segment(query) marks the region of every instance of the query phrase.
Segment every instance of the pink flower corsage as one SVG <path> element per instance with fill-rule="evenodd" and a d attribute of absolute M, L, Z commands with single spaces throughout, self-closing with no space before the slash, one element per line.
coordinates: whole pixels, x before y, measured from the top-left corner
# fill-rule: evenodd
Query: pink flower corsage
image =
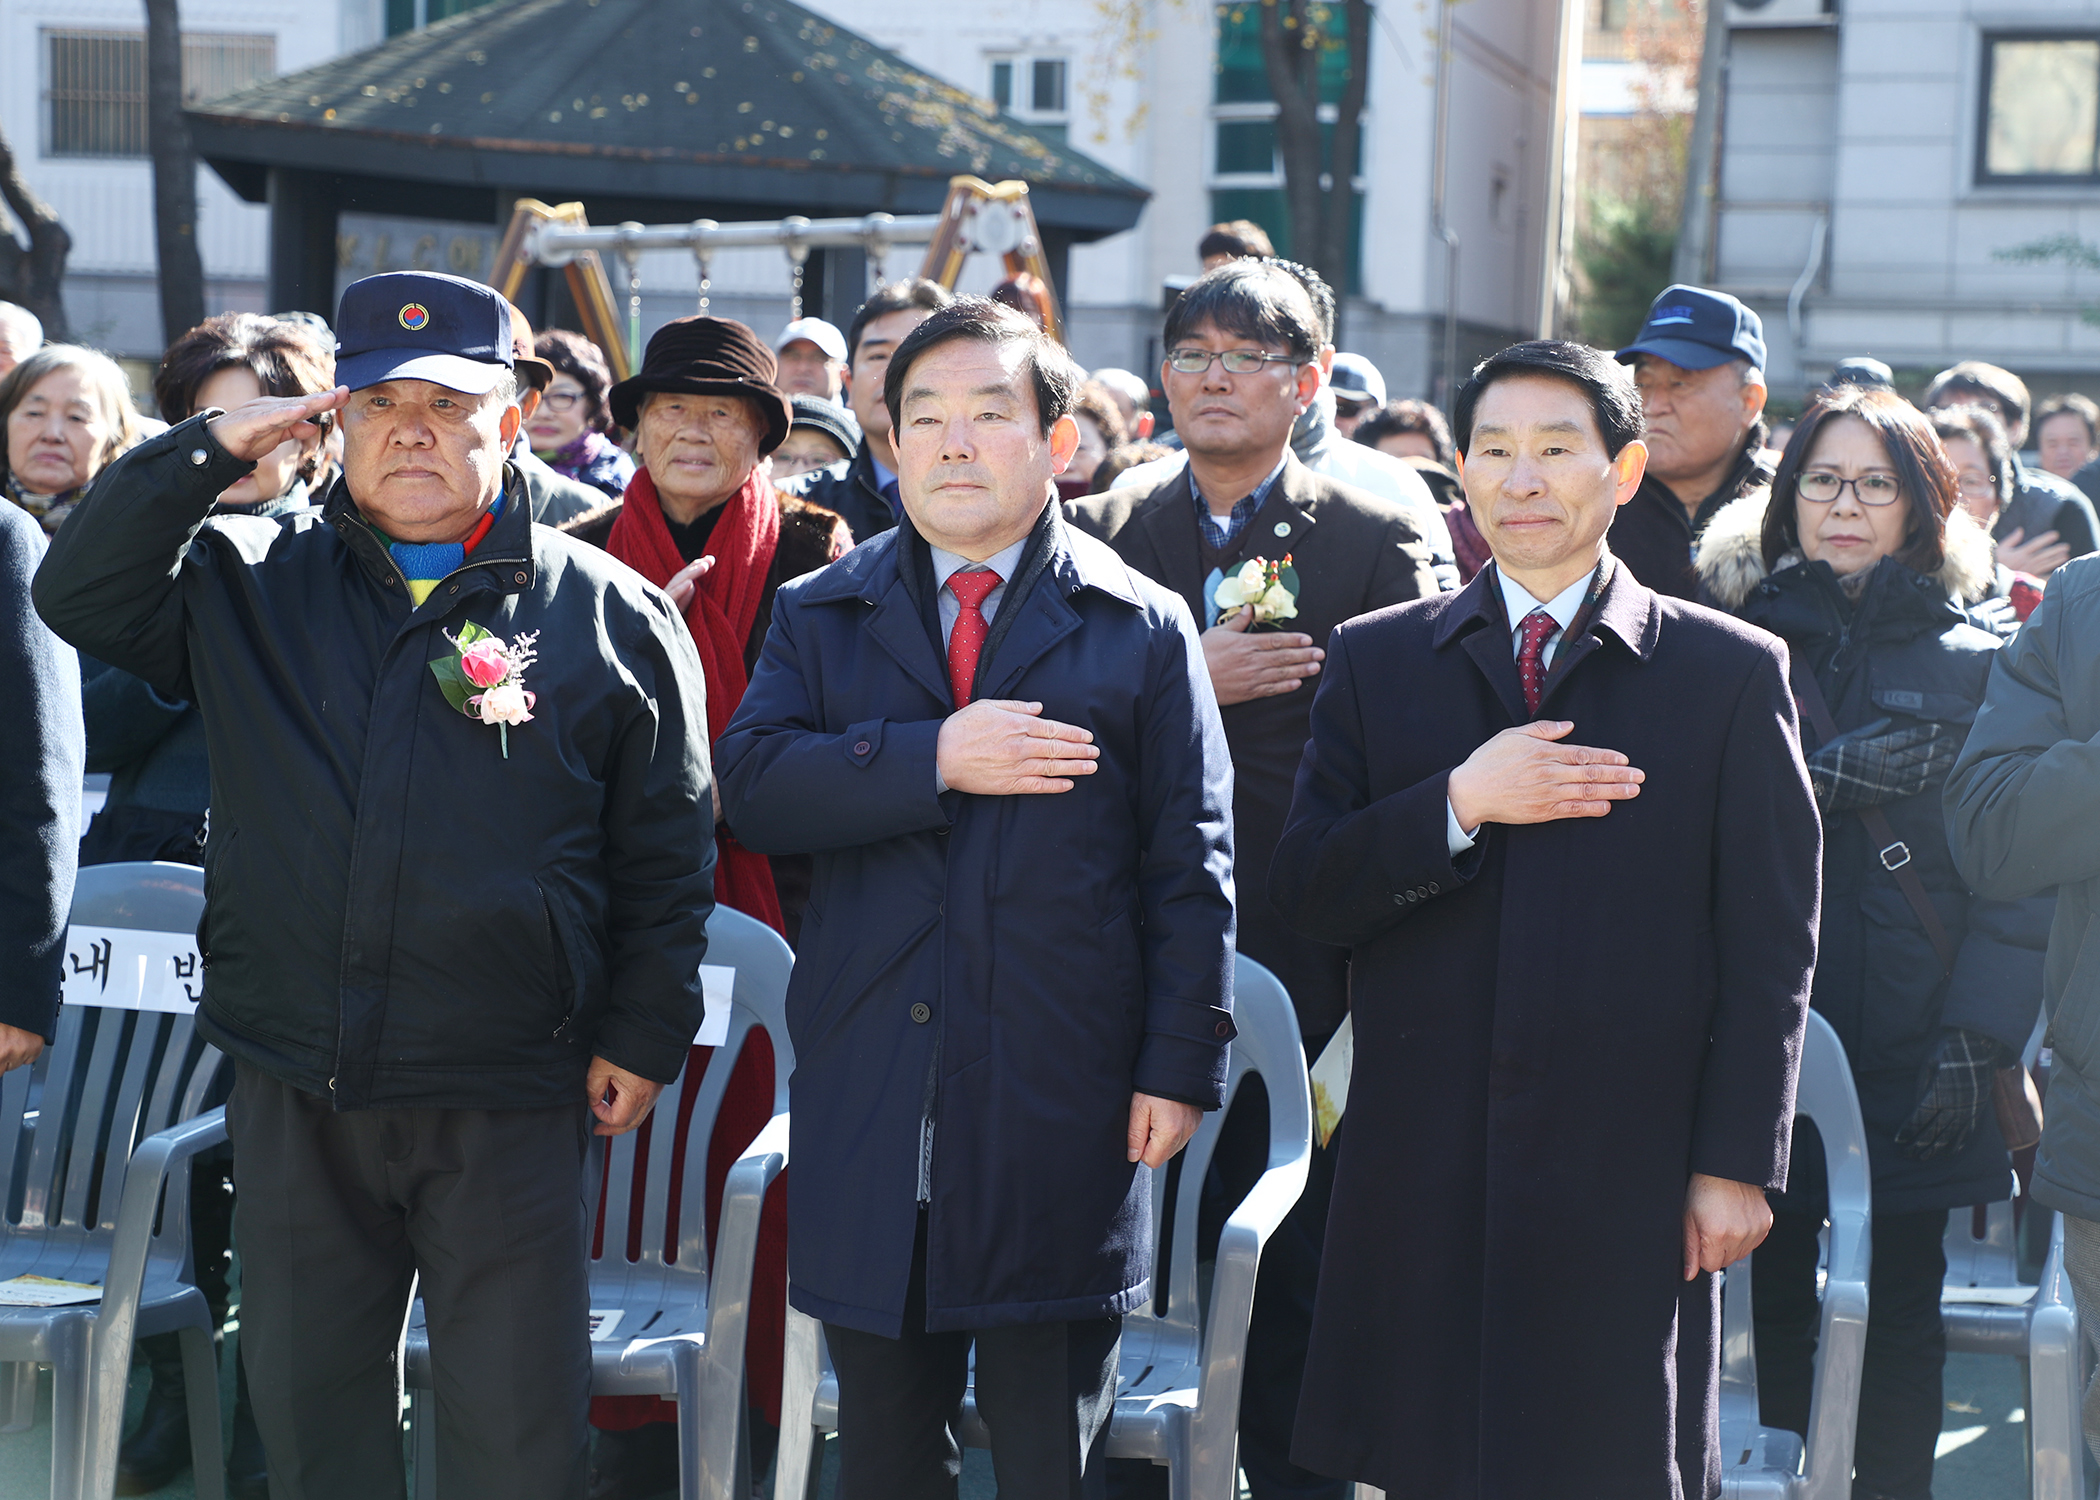
<path fill-rule="evenodd" d="M 523 672 L 535 662 L 537 632 L 520 634 L 506 644 L 498 636 L 469 621 L 456 636 L 446 635 L 456 652 L 428 663 L 449 703 L 464 714 L 499 728 L 503 757 L 508 758 L 508 727 L 531 721 L 536 695 L 522 687 Z"/>

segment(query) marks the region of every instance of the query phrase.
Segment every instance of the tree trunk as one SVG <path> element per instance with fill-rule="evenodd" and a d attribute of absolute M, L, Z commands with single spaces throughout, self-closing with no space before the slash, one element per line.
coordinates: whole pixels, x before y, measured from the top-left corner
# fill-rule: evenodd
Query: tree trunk
<path fill-rule="evenodd" d="M 12 234 L 0 229 L 0 298 L 24 307 L 38 318 L 48 339 L 62 342 L 70 335 L 61 295 L 62 279 L 72 240 L 54 212 L 33 192 L 21 176 L 5 135 L 0 133 L 0 196 L 29 239 L 26 249 Z"/>
<path fill-rule="evenodd" d="M 1349 64 L 1338 112 L 1325 205 L 1324 260 L 1312 263 L 1334 290 L 1336 305 L 1336 343 L 1341 344 L 1344 298 L 1349 286 L 1350 254 L 1354 241 L 1354 178 L 1358 175 L 1362 132 L 1362 117 L 1367 96 L 1371 16 L 1369 0 L 1346 0 L 1345 17 Z"/>
<path fill-rule="evenodd" d="M 1307 18 L 1308 0 L 1260 0 L 1259 30 L 1266 72 L 1279 111 L 1276 120 L 1277 145 L 1284 166 L 1285 196 L 1291 235 L 1290 257 L 1319 269 L 1324 256 L 1324 238 L 1321 145 L 1318 117 L 1318 39 Z"/>
<path fill-rule="evenodd" d="M 1260 36 L 1267 77 L 1278 108 L 1276 127 L 1278 149 L 1283 165 L 1292 257 L 1318 272 L 1336 292 L 1338 325 L 1340 300 L 1347 287 L 1353 213 L 1353 181 L 1359 168 L 1362 114 L 1366 98 L 1371 16 L 1369 0 L 1344 0 L 1348 67 L 1333 140 L 1331 162 L 1324 161 L 1319 120 L 1321 36 L 1310 0 L 1260 0 Z"/>
<path fill-rule="evenodd" d="M 182 106 L 181 35 L 177 0 L 146 0 L 148 129 L 154 181 L 155 230 L 164 339 L 170 344 L 205 317 L 203 268 L 196 238 L 196 174 L 194 150 Z"/>

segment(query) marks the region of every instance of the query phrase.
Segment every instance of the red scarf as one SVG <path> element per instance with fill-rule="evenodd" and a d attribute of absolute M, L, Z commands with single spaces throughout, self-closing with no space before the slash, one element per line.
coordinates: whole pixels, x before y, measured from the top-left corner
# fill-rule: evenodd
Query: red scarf
<path fill-rule="evenodd" d="M 762 471 L 754 469 L 743 485 L 725 504 L 704 552 L 716 565 L 699 580 L 684 615 L 701 660 L 705 682 L 708 737 L 711 748 L 726 728 L 749 684 L 744 651 L 757 617 L 780 538 L 780 508 L 774 491 Z M 623 506 L 609 533 L 605 549 L 661 588 L 687 563 L 672 540 L 655 487 L 646 468 L 637 468 L 626 489 Z M 784 923 L 767 857 L 742 848 L 725 830 L 717 829 L 716 899 L 783 932 Z"/>

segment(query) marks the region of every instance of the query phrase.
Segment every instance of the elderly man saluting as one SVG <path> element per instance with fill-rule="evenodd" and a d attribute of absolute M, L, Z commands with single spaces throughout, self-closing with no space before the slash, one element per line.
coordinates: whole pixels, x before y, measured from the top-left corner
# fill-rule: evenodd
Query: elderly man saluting
<path fill-rule="evenodd" d="M 416 1276 L 428 1311 L 438 1399 L 440 1488 L 449 1495 L 580 1498 L 584 1490 L 589 1370 L 582 1171 L 589 1135 L 633 1130 L 683 1064 L 697 1024 L 713 849 L 701 671 L 692 643 L 663 594 L 595 550 L 534 525 L 509 450 L 519 425 L 508 307 L 488 287 L 446 276 L 396 272 L 359 281 L 342 298 L 337 391 L 202 413 L 135 449 L 105 473 L 38 575 L 35 603 L 58 634 L 203 712 L 213 771 L 200 1029 L 237 1063 L 228 1123 L 236 1155 L 244 1291 L 243 1346 L 277 1500 L 366 1500 L 404 1493 L 394 1357 Z M 341 411 L 345 471 L 321 509 L 274 520 L 211 517 L 212 501 L 271 449 Z"/>
<path fill-rule="evenodd" d="M 789 1221 L 791 1302 L 824 1322 L 839 1382 L 840 1493 L 856 1500 L 953 1498 L 960 1461 L 952 1424 L 975 1340 L 978 1408 L 990 1426 L 999 1493 L 1008 1500 L 1101 1494 L 1106 1482 L 1097 1447 L 1113 1409 L 1120 1317 L 1150 1296 L 1150 1177 L 1220 1102 L 1231 1023 L 1230 763 L 1196 631 L 1186 605 L 1062 522 L 1052 483 L 1077 446 L 1070 359 L 1025 316 L 968 297 L 932 314 L 900 343 L 885 376 L 904 520 L 826 569 L 781 588 L 761 664 L 721 744 L 725 820 L 750 848 L 816 854 L 813 886 L 787 1006 L 796 1055 Z"/>

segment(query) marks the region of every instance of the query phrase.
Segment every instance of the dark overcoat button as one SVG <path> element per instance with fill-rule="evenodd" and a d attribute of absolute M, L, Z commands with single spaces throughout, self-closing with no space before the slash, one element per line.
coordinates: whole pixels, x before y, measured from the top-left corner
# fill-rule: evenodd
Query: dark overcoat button
<path fill-rule="evenodd" d="M 1229 1022 L 1221 1020 L 1215 1026 L 1215 1034 L 1221 1038 L 1227 1037 L 1231 1031 L 1231 1027 Z"/>
<path fill-rule="evenodd" d="M 930 1007 L 923 1002 L 913 1004 L 910 1009 L 910 1015 L 914 1022 L 924 1024 L 930 1020 L 931 1014 Z"/>
<path fill-rule="evenodd" d="M 868 755 L 873 747 L 868 740 L 860 740 L 853 745 L 853 753 L 857 755 Z"/>

